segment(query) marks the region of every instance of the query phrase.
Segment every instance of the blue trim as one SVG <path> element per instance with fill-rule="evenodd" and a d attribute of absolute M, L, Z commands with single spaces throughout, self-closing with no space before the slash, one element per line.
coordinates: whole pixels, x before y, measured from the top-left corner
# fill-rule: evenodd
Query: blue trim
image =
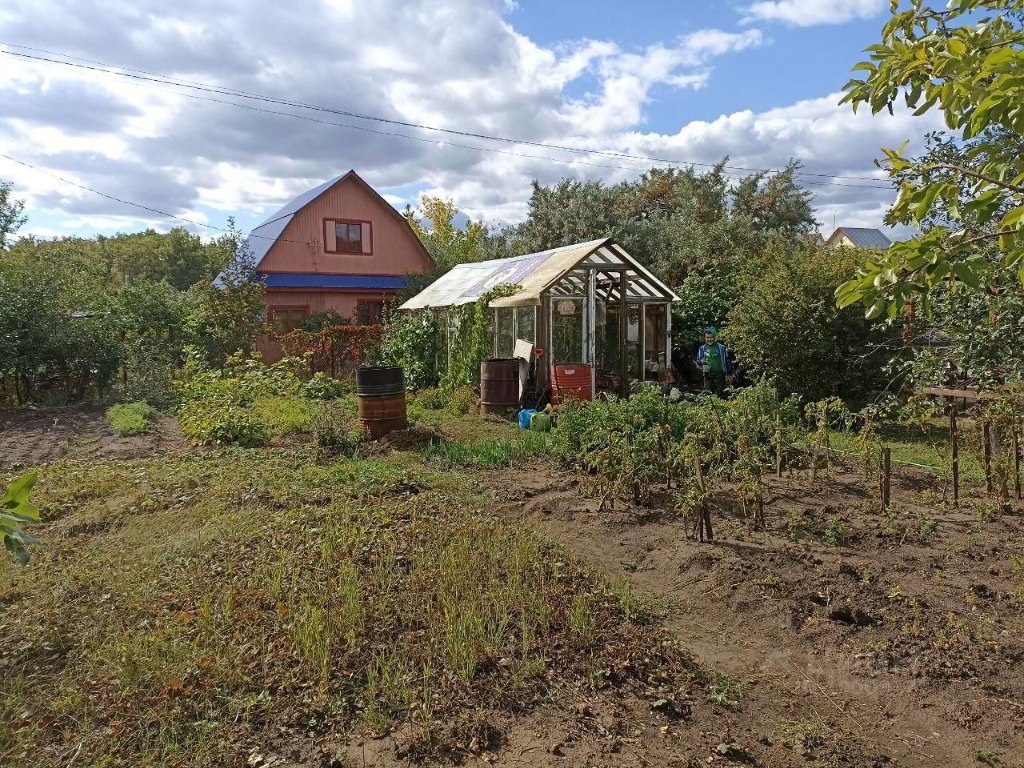
<path fill-rule="evenodd" d="M 258 273 L 267 288 L 317 289 L 392 290 L 402 290 L 408 286 L 408 278 L 401 276 L 365 276 L 311 273 Z"/>

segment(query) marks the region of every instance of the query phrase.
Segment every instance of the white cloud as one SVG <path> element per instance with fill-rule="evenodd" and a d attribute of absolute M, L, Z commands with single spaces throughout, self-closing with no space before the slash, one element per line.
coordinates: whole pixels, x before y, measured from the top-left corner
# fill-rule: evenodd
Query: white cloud
<path fill-rule="evenodd" d="M 781 21 L 798 26 L 809 26 L 844 23 L 856 19 L 870 18 L 882 12 L 888 4 L 888 0 L 760 0 L 745 7 L 745 21 Z"/>
<path fill-rule="evenodd" d="M 716 88 L 715 61 L 765 43 L 760 30 L 701 30 L 640 49 L 626 47 L 626 41 L 583 39 L 545 47 L 512 28 L 507 0 L 381 0 L 359 6 L 335 0 L 300 0 L 286 7 L 268 0 L 180 0 L 172 8 L 159 0 L 80 0 L 71 14 L 60 0 L 8 0 L 0 14 L 0 38 L 235 89 L 403 121 L 545 143 L 707 163 L 729 155 L 734 166 L 779 167 L 795 156 L 811 171 L 864 176 L 882 146 L 894 146 L 935 126 L 930 118 L 853 116 L 833 95 L 758 113 L 743 111 L 654 131 L 644 122 L 654 94 L 690 95 L 695 88 Z M 525 144 L 498 143 L 361 120 L 355 117 L 291 109 L 312 120 L 300 120 L 209 101 L 210 93 L 184 92 L 86 71 L 2 57 L 0 61 L 0 151 L 118 196 L 193 219 L 207 211 L 213 224 L 230 214 L 256 219 L 297 193 L 351 167 L 396 201 L 421 188 L 449 197 L 474 218 L 508 223 L 524 217 L 532 179 L 548 184 L 565 175 L 614 182 L 639 175 L 651 163 L 598 155 L 577 155 Z M 128 228 L 168 222 L 84 193 L 0 159 L 0 178 L 11 178 L 42 232 L 61 226 Z M 810 185 L 823 222 L 837 209 L 840 223 L 876 225 L 891 192 L 825 184 Z M 273 104 L 227 98 L 263 110 L 290 110 Z M 233 19 L 231 28 L 202 23 L 212 17 Z M 342 128 L 314 121 L 334 122 L 367 129 Z"/>

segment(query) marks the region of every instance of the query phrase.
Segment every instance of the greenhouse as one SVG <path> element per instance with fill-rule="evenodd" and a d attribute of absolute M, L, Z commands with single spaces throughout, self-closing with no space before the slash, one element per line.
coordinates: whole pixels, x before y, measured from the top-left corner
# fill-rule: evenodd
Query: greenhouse
<path fill-rule="evenodd" d="M 449 308 L 474 302 L 500 286 L 518 285 L 518 292 L 491 300 L 494 358 L 533 359 L 532 377 L 538 390 L 544 390 L 564 366 L 576 366 L 590 374 L 590 391 L 628 392 L 630 380 L 662 380 L 671 369 L 671 303 L 677 296 L 610 237 L 515 257 L 458 265 L 419 294 L 402 304 L 400 309 L 412 311 Z"/>

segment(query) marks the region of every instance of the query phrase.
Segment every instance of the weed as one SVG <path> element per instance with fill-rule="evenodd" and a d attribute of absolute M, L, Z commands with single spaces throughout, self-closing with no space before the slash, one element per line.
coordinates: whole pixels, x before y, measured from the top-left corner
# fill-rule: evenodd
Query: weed
<path fill-rule="evenodd" d="M 584 592 L 574 596 L 567 618 L 569 628 L 583 644 L 588 644 L 592 638 L 595 626 L 595 619 L 589 598 Z"/>
<path fill-rule="evenodd" d="M 934 536 L 938 528 L 938 522 L 934 519 L 922 513 L 917 517 L 918 532 L 922 539 L 928 539 Z"/>
<path fill-rule="evenodd" d="M 708 701 L 733 709 L 738 708 L 744 692 L 744 684 L 737 679 L 716 671 L 711 671 L 706 682 L 706 697 Z"/>
<path fill-rule="evenodd" d="M 798 751 L 803 756 L 808 757 L 812 756 L 814 751 L 824 745 L 828 732 L 822 724 L 816 721 L 810 721 L 785 724 L 778 729 L 778 737 L 787 746 Z"/>
<path fill-rule="evenodd" d="M 803 535 L 802 520 L 801 516 L 794 510 L 790 510 L 787 515 L 787 537 L 791 542 L 795 543 L 799 542 Z"/>
<path fill-rule="evenodd" d="M 302 434 L 311 432 L 311 420 L 316 411 L 315 406 L 307 400 L 293 396 L 268 396 L 258 398 L 253 402 L 251 413 L 256 420 L 266 424 L 273 436 L 278 436 L 297 433 Z"/>
<path fill-rule="evenodd" d="M 357 453 L 361 440 L 361 435 L 353 419 L 346 409 L 333 402 L 322 403 L 310 419 L 310 430 L 318 458 L 322 460 L 341 456 L 352 457 Z"/>
<path fill-rule="evenodd" d="M 131 436 L 143 434 L 148 427 L 153 410 L 147 403 L 141 401 L 114 405 L 107 410 L 106 417 L 112 429 L 120 436 Z"/>
<path fill-rule="evenodd" d="M 852 533 L 852 529 L 850 525 L 840 518 L 834 515 L 829 517 L 823 535 L 824 541 L 831 546 L 841 546 L 849 539 Z"/>

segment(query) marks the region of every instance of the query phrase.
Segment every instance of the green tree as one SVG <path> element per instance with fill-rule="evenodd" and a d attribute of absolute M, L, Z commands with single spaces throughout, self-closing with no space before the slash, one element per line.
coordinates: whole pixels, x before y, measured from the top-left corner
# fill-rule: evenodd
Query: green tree
<path fill-rule="evenodd" d="M 797 247 L 784 239 L 771 242 L 762 256 L 750 263 L 739 278 L 737 303 L 729 314 L 726 340 L 742 363 L 754 377 L 768 379 L 784 394 L 796 393 L 810 401 L 836 395 L 853 405 L 861 404 L 871 391 L 882 386 L 881 367 L 886 358 L 886 342 L 891 340 L 894 332 L 876 325 L 855 308 L 839 309 L 833 299 L 834 287 L 842 276 L 849 273 L 858 257 L 849 249 L 824 250 L 807 246 Z"/>
<path fill-rule="evenodd" d="M 483 243 L 487 235 L 487 229 L 483 223 L 469 220 L 463 228 L 456 225 L 455 220 L 460 212 L 451 200 L 423 195 L 418 209 L 406 208 L 404 216 L 435 262 L 438 274 L 443 274 L 458 264 L 482 260 Z"/>
<path fill-rule="evenodd" d="M 919 296 L 926 310 L 930 309 L 930 290 L 943 282 L 961 282 L 970 290 L 984 290 L 993 266 L 980 246 L 992 242 L 1006 266 L 1017 268 L 1024 282 L 1024 154 L 1021 139 L 1024 127 L 1024 0 L 952 0 L 940 9 L 933 9 L 923 0 L 911 0 L 905 10 L 894 0 L 879 43 L 868 47 L 870 59 L 853 67 L 865 76 L 849 81 L 843 103 L 869 106 L 872 111 L 891 110 L 899 97 L 919 115 L 938 108 L 950 133 L 943 148 L 933 144 L 921 158 L 907 157 L 904 148 L 884 149 L 884 165 L 898 182 L 899 193 L 890 213 L 890 221 L 924 226 L 922 233 L 892 245 L 885 253 L 871 256 L 835 294 L 841 307 L 862 302 L 869 317 L 896 317 L 903 305 Z"/>
<path fill-rule="evenodd" d="M 4 250 L 9 246 L 11 238 L 26 220 L 24 213 L 24 201 L 12 198 L 13 184 L 9 182 L 0 180 L 0 250 Z"/>

